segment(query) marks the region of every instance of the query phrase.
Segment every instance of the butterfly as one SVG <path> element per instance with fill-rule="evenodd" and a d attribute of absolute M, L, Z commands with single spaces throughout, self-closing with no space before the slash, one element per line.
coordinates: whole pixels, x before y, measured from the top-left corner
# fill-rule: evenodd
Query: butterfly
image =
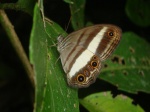
<path fill-rule="evenodd" d="M 102 66 L 102 62 L 104 62 L 112 53 L 115 50 L 121 39 L 122 32 L 120 28 L 118 26 L 107 24 L 97 24 L 99 25 L 95 25 L 91 26 L 75 31 L 70 34 L 65 38 L 62 36 L 57 37 L 58 43 L 57 50 L 59 51 L 61 60 L 62 66 L 66 74 L 68 85 L 74 87 L 79 88 L 83 88 L 87 87 L 91 84 L 94 83 L 97 77 L 100 73 Z"/>

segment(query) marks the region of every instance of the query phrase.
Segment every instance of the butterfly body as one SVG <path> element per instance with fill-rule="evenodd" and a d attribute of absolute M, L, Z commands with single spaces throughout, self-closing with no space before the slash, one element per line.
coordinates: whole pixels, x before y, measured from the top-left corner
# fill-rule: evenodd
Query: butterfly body
<path fill-rule="evenodd" d="M 70 86 L 80 88 L 87 87 L 95 81 L 100 72 L 102 66 L 101 63 L 109 57 L 112 53 L 118 44 L 120 40 L 121 36 L 121 29 L 118 27 L 113 25 L 105 24 L 100 24 L 98 25 L 90 26 L 74 32 L 70 34 L 65 38 L 61 36 L 58 39 L 58 44 L 57 48 L 60 54 L 60 56 L 62 64 L 64 70 L 67 75 L 67 81 Z"/>

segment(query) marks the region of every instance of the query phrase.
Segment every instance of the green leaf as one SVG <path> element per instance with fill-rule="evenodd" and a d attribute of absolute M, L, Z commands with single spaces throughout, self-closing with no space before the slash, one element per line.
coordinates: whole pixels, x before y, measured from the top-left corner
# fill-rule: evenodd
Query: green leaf
<path fill-rule="evenodd" d="M 83 0 L 65 0 L 65 2 L 70 3 L 69 6 L 70 4 L 71 16 L 71 21 L 72 25 L 75 30 L 79 29 L 83 27 L 85 23 L 84 22 L 84 14 L 85 2 L 87 1 Z"/>
<path fill-rule="evenodd" d="M 33 12 L 35 4 L 35 0 L 18 0 L 17 5 L 20 6 L 21 10 L 22 10 L 30 14 L 31 15 L 33 15 Z"/>
<path fill-rule="evenodd" d="M 132 22 L 137 25 L 144 27 L 150 26 L 150 1 L 148 0 L 127 0 L 126 6 L 125 9 L 127 15 Z"/>
<path fill-rule="evenodd" d="M 149 76 L 150 70 L 150 44 L 145 41 L 145 40 L 141 38 L 137 35 L 131 32 L 127 32 L 123 34 L 122 39 L 117 49 L 114 54 L 111 58 L 111 60 L 107 60 L 107 67 L 103 69 L 101 75 L 98 77 L 109 82 L 115 85 L 121 90 L 127 91 L 132 93 L 136 93 L 139 91 L 150 93 L 150 74 Z"/>
<path fill-rule="evenodd" d="M 0 2 L 0 8 L 3 9 L 7 9 L 20 10 L 25 12 L 31 15 L 33 15 L 33 9 L 35 4 L 35 0 L 18 0 L 17 3 L 5 3 L 1 4 Z"/>
<path fill-rule="evenodd" d="M 66 3 L 73 4 L 73 1 L 71 0 L 64 0 Z"/>
<path fill-rule="evenodd" d="M 59 55 L 57 51 L 56 46 L 52 47 L 53 43 L 59 35 L 65 33 L 61 27 L 55 23 L 51 21 L 46 21 L 45 25 L 41 16 L 40 10 L 37 4 L 34 11 L 34 13 L 33 26 L 31 34 L 30 45 L 30 59 L 34 69 L 35 77 L 35 81 L 36 85 L 35 90 L 35 112 L 59 112 L 63 111 L 72 112 L 78 112 L 79 110 L 78 103 L 77 90 L 71 88 L 67 86 L 65 74 L 62 69 L 61 63 L 56 61 L 59 57 Z"/>
<path fill-rule="evenodd" d="M 132 104 L 132 100 L 126 96 L 122 95 L 119 95 L 114 98 L 112 96 L 110 92 L 104 92 L 102 93 L 97 93 L 90 95 L 86 97 L 82 100 L 80 100 L 80 102 L 88 111 L 93 112 L 144 112 L 142 108 L 138 105 L 136 105 Z"/>

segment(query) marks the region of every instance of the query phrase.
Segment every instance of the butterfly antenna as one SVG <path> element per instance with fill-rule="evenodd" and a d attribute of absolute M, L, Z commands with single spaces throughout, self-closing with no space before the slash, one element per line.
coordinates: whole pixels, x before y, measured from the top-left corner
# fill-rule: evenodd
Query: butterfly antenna
<path fill-rule="evenodd" d="M 71 21 L 71 17 L 70 17 L 67 25 L 65 29 L 66 33 L 67 32 L 69 25 Z"/>

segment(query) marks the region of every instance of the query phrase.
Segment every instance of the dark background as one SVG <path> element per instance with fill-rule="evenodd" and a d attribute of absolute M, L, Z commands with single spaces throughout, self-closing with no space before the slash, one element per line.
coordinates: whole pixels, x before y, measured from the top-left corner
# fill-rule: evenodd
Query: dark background
<path fill-rule="evenodd" d="M 0 112 L 32 112 L 33 107 L 32 102 L 33 99 L 30 91 L 32 91 L 27 77 L 18 57 L 12 47 L 3 29 L 0 24 L 0 74 L 4 74 L 0 78 Z M 114 24 L 119 26 L 122 28 L 123 32 L 130 31 L 134 32 L 149 42 L 150 40 L 149 36 L 150 32 L 149 27 L 141 27 L 136 25 L 129 20 L 125 12 L 126 0 L 86 0 L 85 13 L 85 22 L 89 21 L 95 24 L 106 23 Z M 150 112 L 149 102 L 150 100 L 150 95 L 146 93 L 140 92 L 136 95 L 127 93 L 122 91 L 118 91 L 116 87 L 106 82 L 101 80 L 92 85 L 88 88 L 79 90 L 79 97 L 82 98 L 89 94 L 96 92 L 105 91 L 110 90 L 114 96 L 120 93 L 127 95 L 133 99 L 134 99 L 133 104 L 139 104 L 146 112 Z M 21 11 L 7 10 L 6 11 L 11 21 L 27 54 L 29 54 L 29 39 L 32 26 L 32 17 L 28 14 Z M 70 13 L 69 7 L 67 3 L 63 2 L 63 0 L 44 0 L 45 14 L 47 17 L 61 25 L 65 29 L 68 23 L 71 16 Z M 70 24 L 67 30 L 68 34 L 73 31 Z M 81 111 L 84 112 L 85 110 L 81 105 L 80 107 Z M 4 0 L 6 2 L 10 2 L 10 0 Z M 95 86 L 97 85 L 102 85 L 99 87 Z M 0 2 L 5 2 L 1 0 L 0 0 Z M 14 3 L 17 1 L 13 1 Z"/>

